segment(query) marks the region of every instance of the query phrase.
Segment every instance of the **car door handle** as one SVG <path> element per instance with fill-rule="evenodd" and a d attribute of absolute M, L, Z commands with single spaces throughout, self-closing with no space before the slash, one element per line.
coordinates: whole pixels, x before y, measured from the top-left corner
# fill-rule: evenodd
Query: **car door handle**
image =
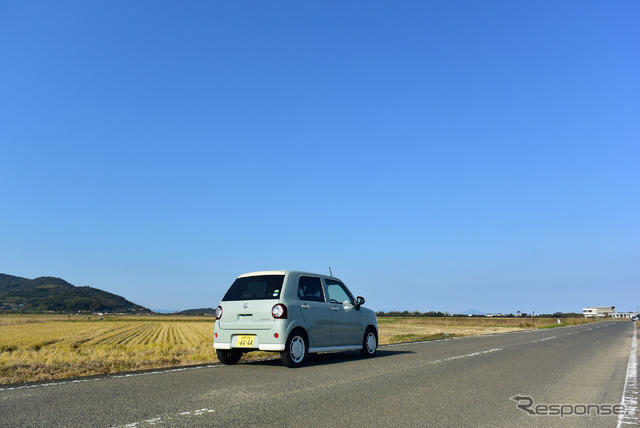
<path fill-rule="evenodd" d="M 310 309 L 311 306 L 308 304 L 304 304 L 300 306 L 302 307 L 300 308 L 309 309 Z"/>
<path fill-rule="evenodd" d="M 335 311 L 339 311 L 340 310 L 339 307 L 334 307 L 336 306 L 332 307 L 331 306 L 331 310 Z"/>

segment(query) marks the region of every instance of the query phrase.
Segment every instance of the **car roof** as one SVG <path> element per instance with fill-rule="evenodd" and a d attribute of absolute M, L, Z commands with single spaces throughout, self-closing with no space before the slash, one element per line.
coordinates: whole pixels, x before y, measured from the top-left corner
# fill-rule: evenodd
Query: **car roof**
<path fill-rule="evenodd" d="M 283 275 L 288 271 L 280 270 L 274 270 L 272 271 L 259 271 L 247 273 L 238 276 L 238 278 L 245 277 L 253 276 L 268 275 Z"/>
<path fill-rule="evenodd" d="M 308 272 L 291 270 L 274 270 L 270 271 L 261 271 L 246 273 L 238 276 L 238 278 L 254 276 L 269 275 L 284 275 L 288 273 L 291 274 L 298 274 L 318 276 L 322 277 L 331 278 L 338 280 L 339 279 L 330 275 L 326 275 Z"/>

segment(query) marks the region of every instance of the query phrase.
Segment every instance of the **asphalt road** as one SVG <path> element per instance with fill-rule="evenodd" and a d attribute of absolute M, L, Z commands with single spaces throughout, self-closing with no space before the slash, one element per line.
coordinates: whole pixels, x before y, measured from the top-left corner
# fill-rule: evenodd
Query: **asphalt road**
<path fill-rule="evenodd" d="M 627 403 L 637 403 L 637 373 L 630 377 L 629 361 L 637 357 L 637 348 L 632 348 L 632 339 L 637 333 L 632 322 L 619 321 L 580 326 L 382 347 L 374 359 L 362 359 L 357 352 L 316 355 L 301 369 L 284 368 L 278 359 L 227 366 L 214 365 L 196 368 L 81 379 L 13 387 L 0 385 L 0 427 L 144 427 L 323 426 L 340 426 L 527 427 L 597 427 L 638 426 L 637 412 L 620 421 L 614 412 L 626 393 Z M 566 413 L 563 415 L 531 415 L 517 405 L 539 413 Z M 587 412 L 591 415 L 565 415 Z"/>

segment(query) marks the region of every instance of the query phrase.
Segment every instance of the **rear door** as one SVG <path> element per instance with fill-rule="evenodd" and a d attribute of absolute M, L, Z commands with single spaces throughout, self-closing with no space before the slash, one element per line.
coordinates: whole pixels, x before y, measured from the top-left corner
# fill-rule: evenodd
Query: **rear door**
<path fill-rule="evenodd" d="M 332 317 L 330 305 L 326 302 L 325 293 L 320 278 L 309 276 L 300 276 L 298 280 L 297 292 L 296 293 L 303 318 L 310 336 L 311 346 L 318 347 L 329 346 L 331 341 L 331 329 Z"/>

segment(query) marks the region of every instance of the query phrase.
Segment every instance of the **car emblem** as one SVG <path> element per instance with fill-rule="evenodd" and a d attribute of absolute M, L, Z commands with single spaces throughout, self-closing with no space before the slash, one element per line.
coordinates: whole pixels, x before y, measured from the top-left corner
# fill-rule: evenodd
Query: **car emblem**
<path fill-rule="evenodd" d="M 248 303 L 244 303 L 243 305 L 243 309 L 248 309 L 249 307 Z"/>

